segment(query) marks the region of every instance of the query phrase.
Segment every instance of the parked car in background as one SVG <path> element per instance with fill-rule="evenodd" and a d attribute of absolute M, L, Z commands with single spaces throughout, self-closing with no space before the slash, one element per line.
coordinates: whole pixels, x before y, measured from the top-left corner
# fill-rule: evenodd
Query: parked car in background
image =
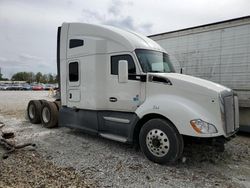
<path fill-rule="evenodd" d="M 30 90 L 49 90 L 51 89 L 56 90 L 58 88 L 58 84 L 51 84 L 35 83 L 30 83 L 32 84 L 26 83 L 1 83 L 0 86 L 0 90 L 27 90 L 25 91 Z"/>
<path fill-rule="evenodd" d="M 1 91 L 4 85 L 2 84 L 0 84 L 0 89 Z"/>
<path fill-rule="evenodd" d="M 52 84 L 45 84 L 44 86 L 44 90 L 47 90 L 54 89 L 54 85 Z"/>
<path fill-rule="evenodd" d="M 54 89 L 57 90 L 59 89 L 59 85 L 57 84 L 58 83 L 54 84 Z"/>
<path fill-rule="evenodd" d="M 0 86 L 0 90 L 8 90 L 10 86 L 9 84 L 1 84 Z"/>
<path fill-rule="evenodd" d="M 38 85 L 36 85 L 32 86 L 32 90 L 36 90 L 36 91 L 40 90 L 44 90 L 44 85 L 40 84 Z"/>
<path fill-rule="evenodd" d="M 9 86 L 8 90 L 22 90 L 22 85 L 20 84 L 13 84 Z"/>
<path fill-rule="evenodd" d="M 32 90 L 32 86 L 29 84 L 23 84 L 22 86 L 22 90 Z"/>

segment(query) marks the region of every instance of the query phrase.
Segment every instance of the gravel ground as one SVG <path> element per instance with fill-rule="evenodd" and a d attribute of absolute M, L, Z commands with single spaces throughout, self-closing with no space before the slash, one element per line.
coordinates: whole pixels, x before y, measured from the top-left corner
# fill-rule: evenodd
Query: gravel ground
<path fill-rule="evenodd" d="M 90 187 L 91 185 L 85 182 L 84 178 L 76 173 L 74 169 L 70 168 L 63 168 L 57 167 L 51 162 L 45 161 L 38 153 L 34 151 L 21 150 L 11 155 L 8 159 L 0 161 L 0 171 L 1 169 L 0 178 L 0 187 L 6 188 L 7 187 L 40 187 Z"/>
<path fill-rule="evenodd" d="M 53 100 L 48 96 L 48 92 L 16 91 L 0 91 L 0 121 L 5 124 L 4 131 L 15 131 L 15 142 L 31 142 L 37 145 L 35 151 L 31 151 L 27 148 L 20 151 L 10 156 L 10 158 L 4 160 L 0 159 L 0 188 L 4 185 L 16 187 L 16 185 L 30 185 L 21 181 L 26 174 L 21 169 L 18 173 L 19 167 L 11 176 L 5 173 L 4 177 L 1 168 L 9 169 L 16 164 L 8 161 L 12 161 L 16 159 L 18 164 L 32 166 L 32 169 L 37 169 L 37 172 L 31 171 L 33 186 L 44 185 L 56 187 L 61 185 L 56 177 L 45 176 L 42 182 L 37 175 L 32 174 L 41 173 L 36 165 L 41 162 L 45 174 L 53 174 L 53 169 L 57 172 L 61 170 L 68 174 L 63 178 L 69 182 L 65 186 L 73 185 L 77 187 L 87 186 L 94 187 L 200 187 L 250 187 L 250 135 L 239 135 L 235 138 L 226 144 L 226 150 L 223 152 L 217 152 L 214 147 L 197 144 L 190 144 L 185 147 L 183 155 L 183 160 L 178 162 L 174 165 L 158 165 L 147 160 L 142 153 L 131 146 L 93 136 L 88 135 L 78 131 L 66 128 L 48 129 L 44 128 L 40 125 L 31 125 L 25 118 L 25 111 L 27 103 L 31 99 L 42 99 Z M 23 164 L 19 157 L 23 158 L 24 154 L 29 159 Z M 16 179 L 13 183 L 4 180 L 9 178 Z M 28 165 L 28 163 L 32 158 L 38 160 Z M 51 165 L 53 168 L 46 168 L 46 165 Z M 70 176 L 74 174 L 75 179 Z M 78 184 L 81 180 L 83 184 Z"/>

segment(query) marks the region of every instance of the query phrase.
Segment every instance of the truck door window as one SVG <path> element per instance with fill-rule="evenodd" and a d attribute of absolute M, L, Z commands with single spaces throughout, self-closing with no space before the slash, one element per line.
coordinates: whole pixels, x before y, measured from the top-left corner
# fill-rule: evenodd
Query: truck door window
<path fill-rule="evenodd" d="M 78 62 L 72 62 L 70 63 L 69 64 L 69 81 L 72 82 L 77 82 L 79 79 L 79 73 L 78 66 Z"/>
<path fill-rule="evenodd" d="M 84 41 L 80 39 L 70 39 L 69 46 L 69 48 L 73 48 L 77 47 L 82 46 L 84 45 Z"/>
<path fill-rule="evenodd" d="M 136 74 L 136 71 L 135 64 L 131 55 L 126 54 L 124 55 L 119 55 L 111 56 L 111 74 L 114 75 L 118 75 L 118 64 L 119 60 L 127 60 L 128 62 L 128 73 L 131 74 Z"/>

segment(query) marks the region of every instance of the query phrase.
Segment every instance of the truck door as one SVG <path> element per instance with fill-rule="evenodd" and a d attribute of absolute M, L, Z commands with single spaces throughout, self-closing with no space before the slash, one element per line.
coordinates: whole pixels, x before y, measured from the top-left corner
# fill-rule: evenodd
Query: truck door
<path fill-rule="evenodd" d="M 139 74 L 138 69 L 138 68 L 133 57 L 133 54 L 127 53 L 125 54 L 114 54 L 109 56 L 110 66 L 110 73 L 108 76 L 108 86 L 107 90 L 108 104 L 108 110 L 117 111 L 134 112 L 138 106 L 139 106 L 142 101 L 142 95 L 141 90 L 142 82 L 140 82 L 140 78 L 139 78 L 134 75 Z M 120 83 L 118 77 L 118 70 L 119 60 L 126 60 L 128 63 L 128 78 L 129 78 L 127 83 Z"/>
<path fill-rule="evenodd" d="M 81 98 L 80 85 L 80 64 L 79 60 L 72 59 L 74 60 L 69 60 L 67 63 L 68 67 L 67 82 L 68 87 L 67 88 L 67 106 L 70 107 L 74 107 L 78 108 L 80 103 Z"/>

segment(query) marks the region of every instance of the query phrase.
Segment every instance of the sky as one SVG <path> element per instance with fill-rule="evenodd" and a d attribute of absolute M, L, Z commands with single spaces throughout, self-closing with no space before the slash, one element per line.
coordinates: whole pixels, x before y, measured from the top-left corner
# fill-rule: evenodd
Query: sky
<path fill-rule="evenodd" d="M 211 23 L 250 15 L 250 0 L 126 0 L 36 0 L 0 0 L 0 66 L 3 76 L 9 78 L 15 73 L 21 71 L 29 71 L 56 74 L 56 47 L 57 27 L 64 22 L 82 22 L 96 24 L 102 24 L 115 26 L 124 29 L 132 30 L 145 35 L 149 35 Z"/>

